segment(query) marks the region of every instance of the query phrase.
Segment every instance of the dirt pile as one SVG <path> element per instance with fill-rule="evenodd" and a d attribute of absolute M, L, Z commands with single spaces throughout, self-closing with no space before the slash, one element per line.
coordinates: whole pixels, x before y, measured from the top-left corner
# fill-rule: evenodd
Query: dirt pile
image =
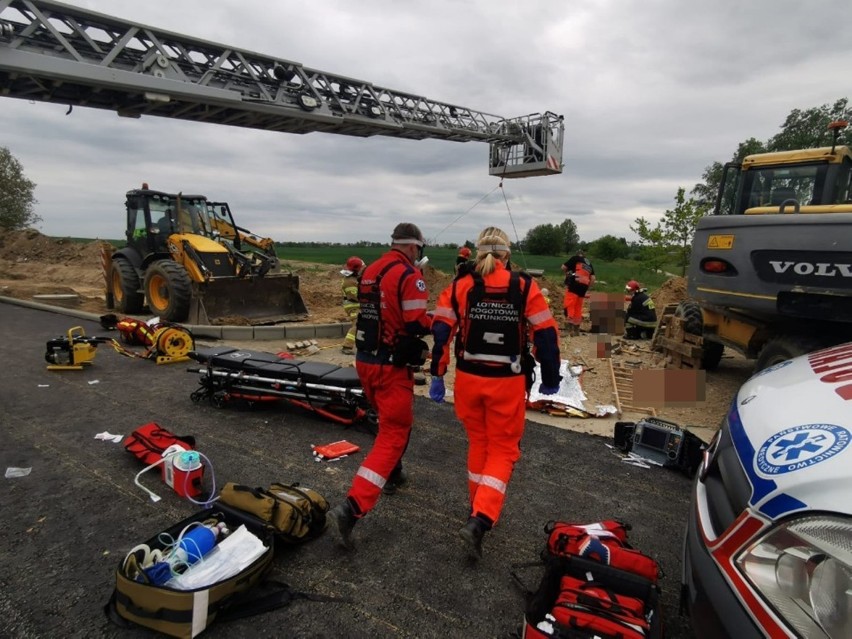
<path fill-rule="evenodd" d="M 13 262 L 31 262 L 62 263 L 68 265 L 84 266 L 97 265 L 99 261 L 99 253 L 102 242 L 98 240 L 87 243 L 82 243 L 60 238 L 49 238 L 33 228 L 20 231 L 8 232 L 0 236 L 0 260 L 7 260 Z"/>
<path fill-rule="evenodd" d="M 677 304 L 687 298 L 687 280 L 683 277 L 674 277 L 664 282 L 662 286 L 651 294 L 651 297 L 659 314 L 668 304 Z"/>

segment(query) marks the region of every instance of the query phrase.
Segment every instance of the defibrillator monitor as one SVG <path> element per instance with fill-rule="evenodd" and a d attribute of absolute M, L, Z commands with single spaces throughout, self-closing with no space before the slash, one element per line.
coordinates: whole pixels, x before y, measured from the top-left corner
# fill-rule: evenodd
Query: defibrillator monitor
<path fill-rule="evenodd" d="M 661 464 L 670 464 L 679 460 L 684 437 L 684 432 L 677 424 L 657 418 L 645 418 L 636 423 L 633 435 L 633 442 L 632 451 L 638 455 Z"/>

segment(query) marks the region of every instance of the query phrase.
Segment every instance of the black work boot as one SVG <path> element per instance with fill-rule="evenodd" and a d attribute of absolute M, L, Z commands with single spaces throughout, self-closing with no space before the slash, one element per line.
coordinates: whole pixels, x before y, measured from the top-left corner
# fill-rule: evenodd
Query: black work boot
<path fill-rule="evenodd" d="M 404 487 L 408 484 L 408 475 L 401 469 L 391 474 L 390 478 L 386 482 L 382 490 L 383 494 L 388 495 L 396 494 L 398 489 Z"/>
<path fill-rule="evenodd" d="M 348 500 L 343 502 L 329 511 L 327 516 L 337 529 L 339 536 L 339 543 L 348 550 L 355 548 L 351 538 L 352 531 L 357 521 L 357 519 Z"/>
<path fill-rule="evenodd" d="M 489 528 L 487 524 L 480 518 L 473 516 L 468 519 L 466 524 L 459 530 L 459 535 L 465 543 L 469 555 L 474 559 L 478 560 L 482 558 L 482 542 L 484 534 Z"/>

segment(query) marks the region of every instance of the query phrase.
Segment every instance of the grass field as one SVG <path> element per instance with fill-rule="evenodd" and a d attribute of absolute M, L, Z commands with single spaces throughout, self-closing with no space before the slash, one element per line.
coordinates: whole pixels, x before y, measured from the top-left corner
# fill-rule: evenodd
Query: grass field
<path fill-rule="evenodd" d="M 650 289 L 658 288 L 669 277 L 663 274 L 652 272 L 636 260 L 617 260 L 613 262 L 601 262 L 590 256 L 599 283 L 594 289 L 606 292 L 622 292 L 627 281 L 635 278 Z M 348 257 L 356 255 L 369 263 L 387 251 L 387 247 L 366 247 L 331 246 L 327 247 L 293 247 L 279 248 L 278 253 L 283 265 L 287 268 L 287 260 L 343 265 Z M 561 265 L 567 260 L 567 256 L 546 256 L 513 254 L 513 261 L 519 266 L 525 269 L 541 269 L 550 280 L 561 278 Z M 426 254 L 429 258 L 429 264 L 439 270 L 449 273 L 453 271 L 457 252 L 455 248 L 427 247 Z"/>
<path fill-rule="evenodd" d="M 617 260 L 613 262 L 604 262 L 588 256 L 594 266 L 598 283 L 594 290 L 606 292 L 622 292 L 627 281 L 634 278 L 653 291 L 669 278 L 664 273 L 654 273 L 640 262 L 633 260 Z M 369 264 L 387 251 L 387 247 L 378 246 L 372 247 L 335 245 L 324 247 L 278 247 L 278 254 L 284 268 L 289 268 L 288 260 L 326 264 L 343 265 L 350 256 L 356 255 Z M 561 265 L 567 260 L 567 256 L 550 256 L 513 254 L 514 263 L 524 269 L 541 269 L 550 280 L 561 278 Z M 453 273 L 457 252 L 455 248 L 427 247 L 426 254 L 429 258 L 429 264 L 435 268 L 447 273 Z M 69 241 L 89 243 L 94 240 L 83 238 L 60 238 Z M 118 247 L 124 245 L 122 240 L 106 240 Z M 677 273 L 676 267 L 665 267 L 670 272 Z"/>

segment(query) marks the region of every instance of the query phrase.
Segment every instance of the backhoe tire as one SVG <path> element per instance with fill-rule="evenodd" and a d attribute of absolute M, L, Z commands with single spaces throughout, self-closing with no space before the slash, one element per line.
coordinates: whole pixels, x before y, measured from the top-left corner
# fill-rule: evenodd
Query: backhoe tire
<path fill-rule="evenodd" d="M 192 294 L 192 285 L 191 280 L 185 268 L 179 264 L 166 260 L 161 260 L 150 265 L 146 271 L 144 288 L 149 310 L 155 315 L 166 321 L 175 322 L 182 322 L 186 320 L 189 313 Z"/>
<path fill-rule="evenodd" d="M 683 319 L 684 332 L 694 335 L 703 336 L 703 314 L 700 307 L 696 302 L 688 301 L 680 302 L 675 311 L 675 316 Z M 703 338 L 702 343 L 701 369 L 712 371 L 717 368 L 724 354 L 724 346 L 722 343 L 713 341 Z"/>
<path fill-rule="evenodd" d="M 783 335 L 770 339 L 761 349 L 755 365 L 755 373 L 785 361 L 822 348 L 823 344 L 820 339 L 809 336 Z"/>
<path fill-rule="evenodd" d="M 144 305 L 144 296 L 140 291 L 140 279 L 134 267 L 126 259 L 117 259 L 112 262 L 111 271 L 110 291 L 113 298 L 115 310 L 121 313 L 130 314 L 142 312 Z"/>

